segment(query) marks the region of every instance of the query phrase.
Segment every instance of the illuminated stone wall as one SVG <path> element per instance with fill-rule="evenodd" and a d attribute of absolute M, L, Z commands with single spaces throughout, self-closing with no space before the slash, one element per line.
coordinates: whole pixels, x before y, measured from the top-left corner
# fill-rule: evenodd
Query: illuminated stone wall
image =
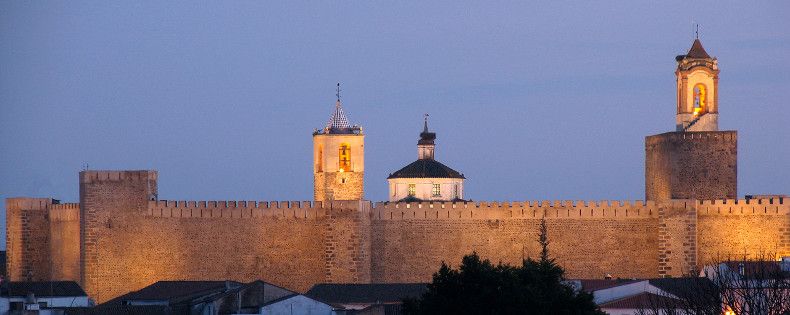
<path fill-rule="evenodd" d="M 47 210 L 51 203 L 51 198 L 7 198 L 6 205 L 7 264 L 6 268 L 8 277 L 12 281 L 23 281 L 28 280 L 37 281 L 48 280 L 50 276 L 49 231 L 49 222 L 47 218 Z"/>
<path fill-rule="evenodd" d="M 316 201 L 333 200 L 362 200 L 364 197 L 364 172 L 321 172 L 314 174 L 314 197 Z"/>
<path fill-rule="evenodd" d="M 723 199 L 734 199 L 737 195 L 737 131 L 717 131 L 715 132 L 672 132 L 646 137 L 645 144 L 646 157 L 645 162 L 645 188 L 647 200 L 690 199 L 706 200 Z"/>
<path fill-rule="evenodd" d="M 73 203 L 68 203 L 64 204 L 56 204 L 50 205 L 49 214 L 50 233 L 49 237 L 50 243 L 49 253 L 50 253 L 52 267 L 51 272 L 51 279 L 58 280 L 63 280 L 80 281 L 80 237 L 79 204 Z"/>
<path fill-rule="evenodd" d="M 758 258 L 762 255 L 790 256 L 790 200 L 784 199 L 781 204 L 778 199 L 763 199 L 760 200 L 729 200 L 703 201 L 701 205 L 697 205 L 697 244 L 699 263 L 703 264 L 713 261 L 730 258 Z"/>
<path fill-rule="evenodd" d="M 437 271 L 442 261 L 457 266 L 463 256 L 474 251 L 495 263 L 499 262 L 520 265 L 524 258 L 539 258 L 540 248 L 538 240 L 540 219 L 545 215 L 550 243 L 550 253 L 567 271 L 570 278 L 603 278 L 607 273 L 617 277 L 656 277 L 658 273 L 657 231 L 658 223 L 657 208 L 653 203 L 560 201 L 544 202 L 488 203 L 399 203 L 379 204 L 374 209 L 372 244 L 374 251 L 372 264 L 374 282 L 409 282 L 430 281 L 432 273 Z"/>
<path fill-rule="evenodd" d="M 157 201 L 157 174 L 153 171 L 88 172 L 80 173 L 80 204 L 52 205 L 50 199 L 19 198 L 7 199 L 8 271 L 13 281 L 31 272 L 36 279 L 80 277 L 83 287 L 98 303 L 161 280 L 263 280 L 302 292 L 319 282 L 428 282 L 442 261 L 457 266 L 462 256 L 473 251 L 494 262 L 519 264 L 523 258 L 539 256 L 538 234 L 540 219 L 546 217 L 552 256 L 566 269 L 570 278 L 637 277 L 679 276 L 719 256 L 748 253 L 752 258 L 761 252 L 790 256 L 790 202 L 786 200 L 722 200 L 712 201 L 674 200 L 658 202 L 585 201 L 558 201 L 495 203 L 370 203 L 366 201 L 304 202 L 211 201 Z M 79 269 L 75 267 L 75 251 L 81 250 Z M 53 265 L 51 259 L 63 260 Z M 78 230 L 80 242 L 75 242 Z"/>

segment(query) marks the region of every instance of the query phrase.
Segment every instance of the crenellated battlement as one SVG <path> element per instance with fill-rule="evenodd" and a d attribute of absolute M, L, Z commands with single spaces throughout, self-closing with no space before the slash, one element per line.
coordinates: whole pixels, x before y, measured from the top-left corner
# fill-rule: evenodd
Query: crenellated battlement
<path fill-rule="evenodd" d="M 729 214 L 790 214 L 790 203 L 777 199 L 728 199 L 724 200 L 668 200 L 657 204 L 653 201 L 631 200 L 535 200 L 516 202 L 387 202 L 351 201 L 316 202 L 310 201 L 179 201 L 165 200 L 149 201 L 146 215 L 151 217 L 180 218 L 262 218 L 266 217 L 297 218 L 316 218 L 325 216 L 331 211 L 370 211 L 373 219 L 497 219 L 520 218 L 587 218 L 591 219 L 608 218 L 624 219 L 633 218 L 657 218 L 659 207 L 674 209 L 689 209 L 695 206 L 700 215 Z M 78 204 L 71 205 L 55 205 L 62 208 L 71 207 L 79 208 Z"/>
<path fill-rule="evenodd" d="M 571 200 L 543 200 L 541 201 L 505 202 L 403 202 L 386 202 L 376 203 L 373 209 L 374 219 L 484 219 L 533 218 L 643 218 L 655 217 L 658 209 L 653 201 L 626 201 L 604 200 L 597 201 Z"/>
<path fill-rule="evenodd" d="M 157 171 L 149 170 L 135 170 L 123 171 L 101 170 L 93 170 L 89 171 L 82 171 L 79 173 L 80 183 L 91 183 L 136 180 L 151 180 L 156 181 L 158 177 Z"/>
<path fill-rule="evenodd" d="M 50 210 L 48 214 L 50 221 L 75 221 L 79 220 L 79 214 L 80 210 L 79 203 L 64 203 L 62 204 L 54 204 L 50 205 Z"/>
<path fill-rule="evenodd" d="M 153 200 L 149 202 L 146 215 L 153 217 L 194 218 L 261 218 L 265 217 L 298 218 L 315 218 L 325 216 L 331 212 L 358 211 L 369 211 L 370 203 L 366 201 L 334 201 L 330 202 L 294 201 L 185 201 Z"/>
<path fill-rule="evenodd" d="M 52 203 L 52 198 L 36 198 L 18 197 L 16 198 L 6 198 L 6 209 L 32 210 L 47 210 Z"/>
<path fill-rule="evenodd" d="M 673 143 L 693 141 L 712 140 L 716 140 L 724 142 L 737 142 L 737 131 L 695 131 L 691 132 L 669 132 L 645 137 L 645 142 L 646 146 L 653 146 L 665 143 Z"/>
<path fill-rule="evenodd" d="M 763 214 L 768 215 L 790 215 L 790 202 L 781 198 L 772 198 L 770 199 L 734 199 L 712 200 L 703 200 L 697 201 L 697 211 L 698 215 L 757 215 Z"/>

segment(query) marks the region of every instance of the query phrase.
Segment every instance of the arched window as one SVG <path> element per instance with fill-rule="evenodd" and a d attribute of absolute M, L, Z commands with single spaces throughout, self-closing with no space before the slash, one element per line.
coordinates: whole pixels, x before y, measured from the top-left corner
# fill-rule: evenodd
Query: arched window
<path fill-rule="evenodd" d="M 700 83 L 695 85 L 693 91 L 694 95 L 693 104 L 694 105 L 693 110 L 694 115 L 699 115 L 699 114 L 707 112 L 707 107 L 706 109 L 707 101 L 707 93 L 706 86 Z"/>
<path fill-rule="evenodd" d="M 341 143 L 339 149 L 339 170 L 344 172 L 351 171 L 351 152 L 350 145 L 346 143 Z"/>

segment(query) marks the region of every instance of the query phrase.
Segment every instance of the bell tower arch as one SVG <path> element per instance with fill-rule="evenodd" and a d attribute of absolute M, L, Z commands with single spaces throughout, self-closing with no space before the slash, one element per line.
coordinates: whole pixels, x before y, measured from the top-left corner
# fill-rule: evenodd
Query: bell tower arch
<path fill-rule="evenodd" d="M 687 54 L 677 56 L 676 60 L 678 64 L 675 72 L 677 84 L 677 106 L 676 131 L 718 131 L 718 79 L 719 71 L 717 59 L 709 56 L 703 47 L 698 37 L 693 43 Z"/>

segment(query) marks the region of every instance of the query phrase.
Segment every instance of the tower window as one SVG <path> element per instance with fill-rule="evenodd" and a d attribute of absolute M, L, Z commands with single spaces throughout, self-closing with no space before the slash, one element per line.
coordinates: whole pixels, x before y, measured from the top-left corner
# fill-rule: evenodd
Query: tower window
<path fill-rule="evenodd" d="M 434 197 L 438 197 L 441 196 L 441 188 L 440 184 L 433 184 L 432 187 L 432 194 Z"/>
<path fill-rule="evenodd" d="M 416 185 L 414 184 L 409 184 L 408 187 L 408 196 L 415 196 L 416 194 Z"/>
<path fill-rule="evenodd" d="M 693 91 L 694 99 L 693 103 L 694 107 L 693 110 L 693 114 L 696 115 L 706 112 L 706 99 L 707 93 L 705 85 L 701 84 L 695 84 Z"/>
<path fill-rule="evenodd" d="M 454 186 L 454 198 L 459 198 L 459 188 L 457 184 L 455 185 Z"/>
<path fill-rule="evenodd" d="M 351 150 L 350 145 L 346 143 L 341 143 L 339 149 L 339 171 L 345 171 L 343 172 L 351 171 Z"/>

